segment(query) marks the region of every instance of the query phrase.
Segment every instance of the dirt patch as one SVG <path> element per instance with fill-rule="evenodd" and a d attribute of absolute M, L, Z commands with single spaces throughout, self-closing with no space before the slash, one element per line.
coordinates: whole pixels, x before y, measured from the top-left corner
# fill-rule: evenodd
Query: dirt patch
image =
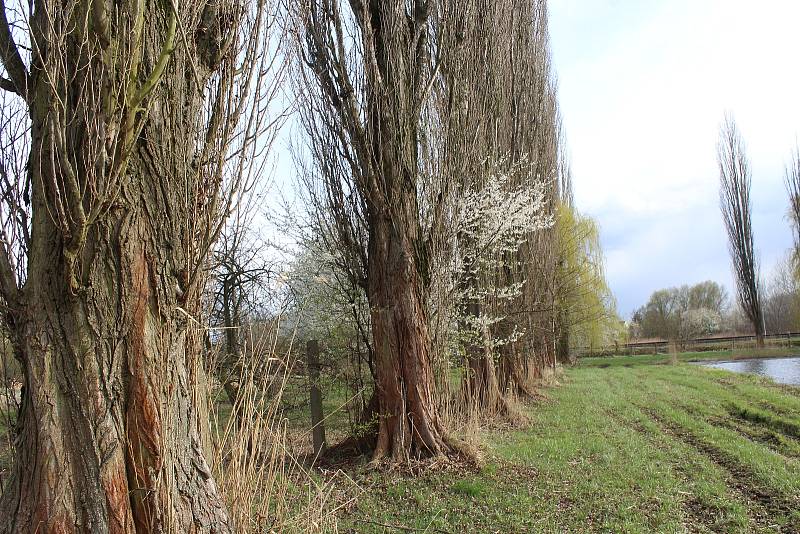
<path fill-rule="evenodd" d="M 639 420 L 633 420 L 635 421 L 630 421 L 626 422 L 629 427 L 638 433 L 648 437 L 653 435 Z"/>
<path fill-rule="evenodd" d="M 686 526 L 689 532 L 704 532 L 708 530 L 719 533 L 728 532 L 728 527 L 717 525 L 718 511 L 704 502 L 695 495 L 690 495 L 681 502 L 689 520 Z M 698 529 L 699 526 L 706 527 L 703 529 Z"/>

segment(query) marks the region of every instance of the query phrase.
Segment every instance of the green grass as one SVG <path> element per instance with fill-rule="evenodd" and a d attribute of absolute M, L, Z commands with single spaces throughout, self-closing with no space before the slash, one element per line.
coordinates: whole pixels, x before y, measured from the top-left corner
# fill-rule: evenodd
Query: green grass
<path fill-rule="evenodd" d="M 362 532 L 399 532 L 408 529 L 431 532 L 800 532 L 800 440 L 795 432 L 800 424 L 800 391 L 749 375 L 738 375 L 688 364 L 662 365 L 669 358 L 662 355 L 588 359 L 569 371 L 561 386 L 547 391 L 549 400 L 528 408 L 533 423 L 523 430 L 487 436 L 487 463 L 477 472 L 430 469 L 419 477 L 363 471 L 351 474 L 364 490 L 355 505 L 340 512 L 340 530 Z M 679 361 L 728 358 L 730 353 L 706 353 L 678 356 Z"/>
<path fill-rule="evenodd" d="M 462 480 L 458 480 L 451 486 L 451 490 L 456 494 L 463 495 L 468 497 L 479 498 L 486 490 L 486 484 L 481 480 L 471 480 L 466 479 Z"/>

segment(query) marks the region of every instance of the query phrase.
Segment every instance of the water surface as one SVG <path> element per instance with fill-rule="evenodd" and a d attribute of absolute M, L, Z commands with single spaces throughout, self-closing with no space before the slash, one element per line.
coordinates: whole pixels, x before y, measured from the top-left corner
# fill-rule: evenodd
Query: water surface
<path fill-rule="evenodd" d="M 730 361 L 706 362 L 699 363 L 703 366 L 737 372 L 755 374 L 768 377 L 779 383 L 800 386 L 800 357 L 791 357 L 789 358 L 778 358 L 750 359 Z"/>

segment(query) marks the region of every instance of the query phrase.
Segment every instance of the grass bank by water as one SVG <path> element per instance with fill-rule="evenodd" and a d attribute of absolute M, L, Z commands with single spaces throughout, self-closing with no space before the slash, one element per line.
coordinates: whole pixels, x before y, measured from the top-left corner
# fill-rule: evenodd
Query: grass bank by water
<path fill-rule="evenodd" d="M 488 435 L 486 445 L 487 461 L 480 470 L 459 472 L 430 470 L 416 478 L 365 471 L 350 474 L 361 491 L 355 500 L 339 511 L 340 531 L 373 532 L 643 532 L 800 532 L 800 389 L 776 385 L 768 380 L 685 364 L 669 365 L 664 355 L 591 359 L 568 371 L 562 385 L 546 392 L 549 399 L 527 409 L 532 423 L 523 430 Z M 680 354 L 678 361 L 731 358 L 731 353 Z"/>

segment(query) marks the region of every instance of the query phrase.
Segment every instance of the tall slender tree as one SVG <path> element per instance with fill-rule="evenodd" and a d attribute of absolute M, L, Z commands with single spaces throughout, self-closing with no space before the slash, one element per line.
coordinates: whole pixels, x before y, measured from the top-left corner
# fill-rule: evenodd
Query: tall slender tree
<path fill-rule="evenodd" d="M 513 0 L 497 1 L 473 0 L 463 26 L 464 46 L 443 64 L 443 82 L 437 95 L 437 127 L 441 124 L 444 132 L 438 157 L 440 175 L 446 176 L 452 191 L 462 196 L 483 190 L 499 170 L 509 178 L 505 185 L 509 191 L 542 191 L 548 199 L 542 210 L 548 215 L 554 215 L 554 199 L 559 188 L 557 177 L 559 137 L 554 88 L 550 63 L 546 2 Z M 553 258 L 550 249 L 554 236 L 551 225 L 532 224 L 513 248 L 506 247 L 474 272 L 462 272 L 459 282 L 464 323 L 491 324 L 485 333 L 466 335 L 467 372 L 465 388 L 473 396 L 472 403 L 484 411 L 496 411 L 504 406 L 501 394 L 514 388 L 520 393 L 530 392 L 529 384 L 551 360 L 543 356 L 550 344 L 546 339 L 553 323 L 548 315 Z M 456 228 L 456 250 L 470 251 L 473 239 L 462 228 Z M 504 290 L 502 298 L 497 298 L 497 288 L 521 288 L 513 296 Z"/>
<path fill-rule="evenodd" d="M 421 118 L 439 70 L 437 51 L 449 34 L 457 3 L 427 1 L 305 0 L 296 6 L 299 66 L 303 81 L 304 124 L 335 219 L 339 242 L 352 249 L 350 257 L 362 263 L 363 283 L 370 306 L 376 377 L 377 433 L 373 458 L 401 461 L 411 456 L 428 456 L 452 451 L 434 401 L 430 338 L 423 290 L 428 280 L 427 249 L 420 221 L 420 201 L 417 189 L 421 166 Z M 366 249 L 358 238 L 362 227 L 367 231 Z"/>
<path fill-rule="evenodd" d="M 794 251 L 795 271 L 800 273 L 800 147 L 795 147 L 792 153 L 791 160 L 785 171 L 785 181 L 789 198 L 790 209 L 789 214 L 792 224 L 794 243 Z"/>
<path fill-rule="evenodd" d="M 761 288 L 758 263 L 753 243 L 753 235 L 751 217 L 751 172 L 743 141 L 733 118 L 727 115 L 721 127 L 718 148 L 718 163 L 720 175 L 720 206 L 725 227 L 727 232 L 734 276 L 736 280 L 738 302 L 751 323 L 757 338 L 758 346 L 764 346 L 764 321 L 761 303 Z"/>
<path fill-rule="evenodd" d="M 437 87 L 434 126 L 443 125 L 439 151 L 430 159 L 438 162 L 435 176 L 449 184 L 456 197 L 476 198 L 491 189 L 499 175 L 505 176 L 503 187 L 507 193 L 514 191 L 518 199 L 527 196 L 531 205 L 538 203 L 528 192 L 549 193 L 556 187 L 545 160 L 539 157 L 541 132 L 553 126 L 547 113 L 539 107 L 550 75 L 548 59 L 544 2 L 472 0 L 463 25 L 463 46 L 444 59 L 442 84 Z M 485 412 L 505 411 L 506 405 L 496 367 L 497 361 L 512 351 L 512 341 L 528 331 L 524 321 L 512 320 L 512 316 L 527 317 L 521 292 L 506 290 L 525 286 L 528 272 L 521 272 L 521 249 L 528 247 L 525 241 L 548 225 L 532 224 L 517 238 L 512 248 L 507 242 L 500 247 L 477 247 L 476 228 L 467 228 L 457 222 L 447 229 L 456 236 L 454 251 L 462 268 L 443 276 L 457 278 L 461 331 L 460 339 L 466 355 L 466 372 L 463 389 L 471 406 Z M 479 226 L 493 227 L 497 221 L 485 220 L 498 215 L 489 211 L 479 216 Z"/>
<path fill-rule="evenodd" d="M 225 532 L 232 529 L 202 449 L 201 428 L 207 415 L 197 410 L 194 387 L 202 368 L 198 361 L 199 337 L 192 327 L 199 315 L 205 258 L 238 189 L 251 177 L 256 135 L 276 125 L 266 121 L 267 99 L 275 95 L 280 67 L 270 35 L 276 20 L 268 2 L 245 6 L 233 1 L 67 2 L 45 0 L 8 6 L 0 1 L 0 56 L 5 72 L 1 89 L 14 93 L 30 127 L 10 142 L 28 147 L 24 169 L 3 163 L 3 228 L 0 267 L 3 319 L 24 374 L 24 392 L 16 423 L 14 465 L 0 501 L 0 532 Z M 26 11 L 19 20 L 9 20 L 21 5 Z"/>
<path fill-rule="evenodd" d="M 532 171 L 526 178 L 553 184 L 547 190 L 545 213 L 554 217 L 558 206 L 562 159 L 560 126 L 555 83 L 552 71 L 549 41 L 547 2 L 541 1 L 513 0 L 514 11 L 508 70 L 515 74 L 509 85 L 507 105 L 512 111 L 497 126 L 498 135 L 516 162 L 523 157 L 532 162 Z M 552 225 L 530 233 L 509 264 L 517 266 L 504 274 L 512 284 L 524 281 L 523 291 L 519 298 L 506 304 L 507 320 L 499 324 L 496 335 L 505 337 L 515 330 L 525 332 L 518 342 L 504 346 L 501 352 L 500 369 L 501 383 L 504 390 L 515 389 L 520 396 L 532 393 L 531 387 L 556 366 L 555 352 L 557 323 L 554 288 L 557 269 L 556 228 Z"/>

